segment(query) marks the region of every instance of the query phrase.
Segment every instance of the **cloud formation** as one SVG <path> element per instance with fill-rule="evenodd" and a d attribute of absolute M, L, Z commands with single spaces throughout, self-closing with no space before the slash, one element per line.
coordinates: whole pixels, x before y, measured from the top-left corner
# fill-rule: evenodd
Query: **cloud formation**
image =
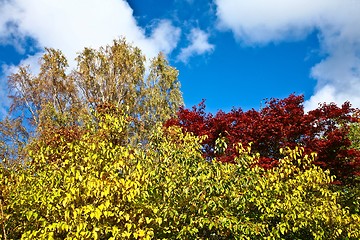
<path fill-rule="evenodd" d="M 259 44 L 263 45 L 272 42 L 280 42 L 286 40 L 299 40 L 304 38 L 313 31 L 317 31 L 322 55 L 326 57 L 311 69 L 310 75 L 317 80 L 317 85 L 313 95 L 305 104 L 306 110 L 316 108 L 319 102 L 333 102 L 340 104 L 348 100 L 356 107 L 360 107 L 360 26 L 360 0 L 295 0 L 291 1 L 285 0 L 255 0 L 251 1 L 241 0 L 216 0 L 218 24 L 220 29 L 231 30 L 238 41 L 244 44 Z"/>
<path fill-rule="evenodd" d="M 200 29 L 198 28 L 193 28 L 190 33 L 188 37 L 188 39 L 190 43 L 186 48 L 182 48 L 179 55 L 178 56 L 178 60 L 184 62 L 184 63 L 188 62 L 189 58 L 195 55 L 199 55 L 211 52 L 214 50 L 215 46 L 212 44 L 210 44 L 208 39 L 209 35 Z"/>
<path fill-rule="evenodd" d="M 74 67 L 76 54 L 86 47 L 97 48 L 111 43 L 112 40 L 121 37 L 126 37 L 127 41 L 141 48 L 144 54 L 149 58 L 155 57 L 160 51 L 168 55 L 177 45 L 180 38 L 181 30 L 173 25 L 169 20 L 160 20 L 155 24 L 151 24 L 150 34 L 146 34 L 144 29 L 139 27 L 133 15 L 133 11 L 125 0 L 75 0 L 0 0 L 0 44 L 14 46 L 19 52 L 24 51 L 24 46 L 27 38 L 34 39 L 39 49 L 46 47 L 61 49 L 69 61 L 70 67 Z M 26 65 L 29 63 L 34 74 L 38 71 L 38 60 L 43 53 L 37 53 L 22 60 L 20 65 Z M 2 66 L 3 75 L 8 75 L 16 70 L 18 66 L 8 66 Z M 4 89 L 0 89 L 0 96 L 4 97 Z M 0 106 L 0 110 L 4 110 L 4 106 Z M 4 77 L 1 81 L 5 81 Z"/>
<path fill-rule="evenodd" d="M 168 55 L 176 46 L 179 40 L 180 34 L 180 29 L 173 26 L 169 20 L 163 20 L 158 22 L 153 28 L 150 37 L 146 35 L 144 29 L 138 26 L 136 21 L 133 15 L 133 11 L 125 0 L 109 0 L 105 1 L 97 0 L 25 0 L 1 0 L 0 13 L 0 40 L 9 44 L 15 44 L 25 37 L 28 36 L 36 40 L 40 48 L 47 47 L 51 47 L 61 49 L 70 60 L 74 58 L 77 52 L 81 51 L 85 47 L 92 47 L 96 48 L 110 43 L 113 39 L 126 36 L 127 40 L 140 47 L 148 57 L 154 57 L 161 51 Z"/>

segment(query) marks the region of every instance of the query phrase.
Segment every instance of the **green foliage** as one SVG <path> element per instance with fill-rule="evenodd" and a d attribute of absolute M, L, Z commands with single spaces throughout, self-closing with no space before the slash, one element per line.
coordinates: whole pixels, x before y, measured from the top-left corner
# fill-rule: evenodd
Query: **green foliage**
<path fill-rule="evenodd" d="M 355 122 L 350 125 L 349 134 L 348 136 L 351 141 L 352 145 L 351 147 L 355 149 L 360 150 L 360 122 Z"/>
<path fill-rule="evenodd" d="M 0 187 L 2 199 L 2 211 L 0 215 L 0 227 L 5 230 L 1 238 L 14 239 L 326 239 L 360 238 L 360 219 L 358 214 L 351 214 L 337 203 L 338 193 L 331 191 L 329 184 L 332 180 L 328 173 L 313 165 L 314 156 L 304 155 L 302 149 L 285 149 L 279 167 L 266 171 L 255 164 L 259 157 L 250 154 L 251 149 L 238 145 L 237 164 L 226 164 L 215 161 L 209 162 L 204 159 L 200 151 L 202 140 L 176 127 L 164 129 L 158 127 L 154 130 L 147 147 L 124 146 L 113 139 L 127 137 L 124 132 L 128 125 L 129 117 L 119 114 L 98 114 L 98 124 L 90 125 L 75 138 L 68 138 L 69 131 L 58 132 L 57 144 L 49 145 L 41 144 L 30 153 L 33 163 L 24 168 L 16 169 L 0 167 Z"/>
<path fill-rule="evenodd" d="M 358 175 L 351 184 L 349 184 L 342 186 L 333 185 L 332 188 L 339 193 L 340 197 L 339 196 L 339 201 L 341 205 L 346 207 L 350 209 L 348 210 L 353 213 L 360 214 L 360 178 Z M 358 150 L 360 150 L 360 122 L 355 122 L 350 124 L 348 137 L 351 142 L 351 148 Z M 354 117 L 360 118 L 359 117 L 359 112 L 357 111 Z"/>

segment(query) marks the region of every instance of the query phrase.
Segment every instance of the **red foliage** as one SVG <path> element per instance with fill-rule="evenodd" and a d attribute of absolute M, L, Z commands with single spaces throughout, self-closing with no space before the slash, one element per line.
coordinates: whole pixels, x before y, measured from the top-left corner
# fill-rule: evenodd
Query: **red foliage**
<path fill-rule="evenodd" d="M 191 132 L 198 136 L 207 135 L 207 139 L 203 143 L 203 151 L 206 158 L 211 159 L 215 157 L 222 162 L 233 162 L 236 155 L 234 144 L 240 142 L 244 145 L 252 143 L 252 151 L 260 153 L 260 165 L 265 168 L 270 168 L 276 165 L 280 155 L 279 149 L 287 146 L 291 148 L 298 146 L 304 147 L 306 153 L 317 152 L 318 154 L 315 164 L 329 170 L 340 179 L 343 180 L 350 176 L 358 175 L 360 168 L 360 152 L 350 148 L 351 143 L 347 136 L 349 123 L 356 121 L 352 116 L 355 110 L 351 108 L 349 103 L 344 103 L 340 108 L 334 104 L 323 104 L 317 109 L 304 114 L 303 104 L 304 100 L 303 96 L 291 95 L 283 100 L 272 99 L 266 103 L 266 106 L 259 111 L 253 109 L 245 112 L 240 109 L 235 109 L 228 113 L 220 111 L 214 116 L 206 113 L 204 101 L 191 110 L 182 108 L 177 112 L 177 117 L 166 122 L 165 126 L 177 125 L 182 127 L 185 132 Z M 215 141 L 220 137 L 225 137 L 228 147 L 224 153 L 215 153 Z"/>

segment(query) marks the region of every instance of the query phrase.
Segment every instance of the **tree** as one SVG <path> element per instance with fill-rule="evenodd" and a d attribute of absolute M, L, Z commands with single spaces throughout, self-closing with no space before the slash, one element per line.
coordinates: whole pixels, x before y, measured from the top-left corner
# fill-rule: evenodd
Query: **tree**
<path fill-rule="evenodd" d="M 283 100 L 273 99 L 267 102 L 265 107 L 258 111 L 254 109 L 244 112 L 240 109 L 235 109 L 228 113 L 220 111 L 214 116 L 205 112 L 205 104 L 203 103 L 191 110 L 182 108 L 178 112 L 177 117 L 167 121 L 164 126 L 178 125 L 182 127 L 185 132 L 191 132 L 198 136 L 208 136 L 203 143 L 204 155 L 210 160 L 215 158 L 223 162 L 233 162 L 236 155 L 235 145 L 239 142 L 245 145 L 251 145 L 253 152 L 259 153 L 261 157 L 259 164 L 266 169 L 276 166 L 281 156 L 279 148 L 302 146 L 308 154 L 316 151 L 318 154 L 315 164 L 329 170 L 338 177 L 337 181 L 347 181 L 360 174 L 360 151 L 351 147 L 351 140 L 348 136 L 350 124 L 358 120 L 348 102 L 339 107 L 334 104 L 323 104 L 318 109 L 305 113 L 302 104 L 304 100 L 303 96 L 291 95 Z M 226 144 L 227 148 L 222 151 L 217 151 L 219 143 Z"/>
<path fill-rule="evenodd" d="M 151 60 L 148 68 L 146 67 L 147 63 L 139 48 L 131 46 L 123 39 L 113 40 L 113 44 L 97 49 L 86 48 L 76 57 L 77 65 L 76 69 L 69 71 L 67 60 L 60 50 L 47 49 L 40 62 L 40 72 L 37 76 L 32 75 L 28 67 L 20 67 L 18 72 L 9 76 L 10 95 L 12 102 L 10 109 L 10 118 L 20 118 L 31 136 L 38 135 L 48 138 L 47 133 L 51 132 L 56 128 L 67 126 L 83 125 L 92 120 L 92 114 L 97 106 L 109 104 L 116 107 L 125 112 L 132 118 L 132 123 L 128 127 L 128 141 L 134 143 L 146 143 L 149 131 L 162 122 L 173 116 L 182 102 L 182 96 L 180 90 L 180 85 L 177 78 L 178 74 L 177 70 L 170 66 L 162 54 Z"/>

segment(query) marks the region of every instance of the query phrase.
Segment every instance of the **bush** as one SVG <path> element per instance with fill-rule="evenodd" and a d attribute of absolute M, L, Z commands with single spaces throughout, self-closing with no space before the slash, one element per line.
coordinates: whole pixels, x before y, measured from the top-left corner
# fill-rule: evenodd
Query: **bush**
<path fill-rule="evenodd" d="M 32 164 L 18 169 L 9 169 L 1 168 L 1 190 L 3 198 L 0 223 L 3 230 L 2 238 L 13 239 L 183 239 L 318 239 L 360 238 L 360 215 L 351 214 L 337 203 L 338 194 L 330 190 L 328 185 L 332 180 L 328 172 L 313 165 L 314 155 L 305 155 L 302 148 L 282 149 L 282 157 L 277 168 L 266 171 L 255 164 L 260 156 L 251 154 L 251 149 L 238 144 L 237 151 L 236 164 L 226 164 L 215 161 L 206 161 L 201 154 L 201 139 L 189 133 L 184 134 L 180 128 L 172 127 L 166 129 L 158 128 L 152 135 L 147 146 L 130 147 L 114 142 L 112 136 L 121 136 L 128 123 L 126 116 L 105 114 L 96 127 L 89 126 L 80 135 L 68 142 L 66 136 L 61 136 L 61 131 L 56 145 L 40 145 L 31 152 Z"/>

